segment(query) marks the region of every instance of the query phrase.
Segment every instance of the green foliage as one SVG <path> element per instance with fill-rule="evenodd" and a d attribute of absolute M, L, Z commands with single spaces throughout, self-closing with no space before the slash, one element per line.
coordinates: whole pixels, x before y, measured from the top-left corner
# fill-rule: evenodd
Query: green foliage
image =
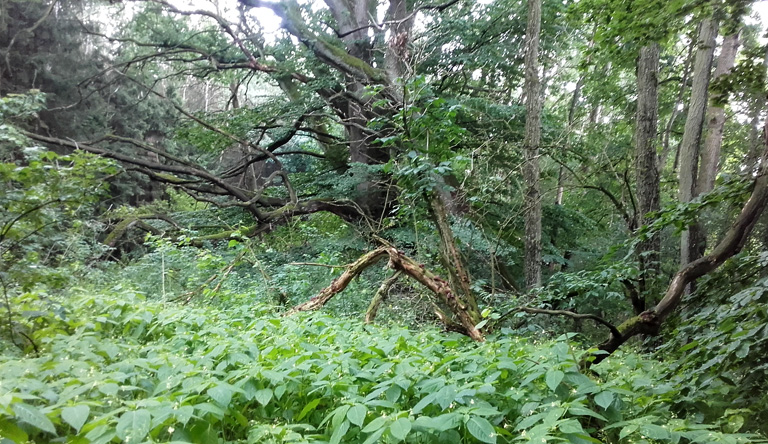
<path fill-rule="evenodd" d="M 763 271 L 756 278 L 756 270 L 763 270 L 768 264 L 768 255 L 764 252 L 754 255 L 743 255 L 719 272 L 703 280 L 695 293 L 691 294 L 674 328 L 666 335 L 671 339 L 657 353 L 673 357 L 668 378 L 681 393 L 677 408 L 685 412 L 695 412 L 709 421 L 720 421 L 726 430 L 737 431 L 744 429 L 766 431 L 766 417 L 768 368 L 762 358 L 768 351 L 768 314 L 765 309 L 768 298 L 768 282 Z"/>
<path fill-rule="evenodd" d="M 92 235 L 96 225 L 89 219 L 99 198 L 105 195 L 108 186 L 102 179 L 107 175 L 117 172 L 115 165 L 109 160 L 81 152 L 63 156 L 31 144 L 12 126 L 3 124 L 0 128 L 0 136 L 5 142 L 4 156 L 7 160 L 0 164 L 0 275 L 5 289 L 17 286 L 28 289 L 39 283 L 60 281 L 65 274 L 47 267 L 56 265 L 67 255 L 67 263 L 76 265 L 79 261 L 103 252 L 84 236 Z M 38 111 L 42 104 L 42 96 L 34 94 L 27 96 L 14 96 L 2 99 L 2 118 L 21 119 Z"/>
<path fill-rule="evenodd" d="M 182 307 L 149 301 L 125 289 L 115 288 L 113 294 L 97 295 L 78 292 L 63 300 L 27 292 L 17 300 L 40 313 L 29 329 L 41 348 L 39 356 L 16 359 L 0 358 L 0 429 L 7 442 L 171 442 L 201 443 L 292 442 L 410 442 L 414 443 L 469 442 L 498 443 L 525 441 L 546 442 L 750 442 L 747 435 L 726 434 L 691 417 L 677 419 L 671 408 L 677 392 L 669 385 L 655 383 L 665 366 L 627 354 L 595 368 L 595 378 L 580 373 L 578 361 L 589 356 L 564 337 L 551 341 L 531 341 L 520 338 L 502 338 L 478 345 L 462 337 L 427 329 L 418 333 L 399 328 L 378 328 L 316 314 L 273 318 L 269 307 L 247 303 L 222 309 Z"/>
<path fill-rule="evenodd" d="M 44 107 L 45 97 L 40 91 L 33 90 L 26 94 L 13 94 L 0 98 L 0 152 L 3 161 L 11 160 L 9 155 L 19 147 L 26 143 L 26 139 L 19 131 L 14 124 L 22 123 L 29 120 L 37 117 L 37 113 Z"/>

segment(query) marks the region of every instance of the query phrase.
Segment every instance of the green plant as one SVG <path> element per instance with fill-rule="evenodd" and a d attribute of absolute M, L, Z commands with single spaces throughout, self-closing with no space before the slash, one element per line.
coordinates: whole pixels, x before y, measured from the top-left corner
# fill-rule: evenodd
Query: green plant
<path fill-rule="evenodd" d="M 126 289 L 116 288 L 111 295 L 77 291 L 66 299 L 27 293 L 17 300 L 40 313 L 28 330 L 40 345 L 40 355 L 14 359 L 0 356 L 0 432 L 7 442 L 167 442 L 208 443 L 220 440 L 233 443 L 280 442 L 374 443 L 504 442 L 751 442 L 749 435 L 727 434 L 693 417 L 675 418 L 672 408 L 677 392 L 672 385 L 657 382 L 667 367 L 632 354 L 616 355 L 597 367 L 593 378 L 583 374 L 577 363 L 587 355 L 565 336 L 549 341 L 502 337 L 478 346 L 461 336 L 427 329 L 417 333 L 398 327 L 380 328 L 319 314 L 302 314 L 288 318 L 272 317 L 271 307 L 247 303 L 223 309 L 188 307 L 149 301 Z"/>

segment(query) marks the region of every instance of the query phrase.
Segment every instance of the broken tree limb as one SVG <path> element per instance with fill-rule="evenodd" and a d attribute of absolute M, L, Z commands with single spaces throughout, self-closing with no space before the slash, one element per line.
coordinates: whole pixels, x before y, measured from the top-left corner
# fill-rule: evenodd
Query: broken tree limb
<path fill-rule="evenodd" d="M 291 315 L 301 311 L 306 311 L 317 310 L 326 304 L 331 298 L 345 289 L 354 278 L 367 268 L 379 262 L 384 256 L 388 254 L 388 247 L 381 247 L 367 253 L 351 264 L 346 267 L 345 271 L 328 286 L 321 291 L 318 295 L 303 303 L 296 306 L 287 312 L 286 315 Z"/>
<path fill-rule="evenodd" d="M 440 249 L 441 257 L 447 270 L 449 271 L 449 278 L 451 286 L 460 295 L 456 295 L 460 300 L 461 304 L 466 306 L 466 310 L 468 310 L 474 324 L 479 323 L 481 319 L 476 301 L 470 287 L 470 279 L 469 274 L 464 266 L 460 253 L 455 242 L 453 232 L 449 223 L 445 203 L 439 193 L 433 192 L 428 198 L 432 215 L 440 237 Z"/>
<path fill-rule="evenodd" d="M 449 308 L 456 320 L 452 320 L 447 316 L 440 318 L 451 331 L 459 331 L 476 341 L 483 342 L 485 336 L 475 327 L 476 323 L 472 317 L 471 310 L 463 300 L 455 295 L 448 282 L 426 269 L 424 265 L 408 257 L 389 244 L 384 241 L 385 245 L 367 253 L 348 266 L 343 273 L 317 295 L 308 301 L 298 305 L 285 314 L 291 315 L 301 311 L 307 311 L 319 309 L 328 302 L 331 298 L 345 289 L 354 278 L 367 268 L 377 263 L 385 256 L 389 257 L 388 267 L 406 274 L 429 289 Z"/>
<path fill-rule="evenodd" d="M 496 322 L 497 323 L 508 316 L 518 312 L 523 312 L 531 314 L 542 314 L 567 317 L 580 320 L 584 319 L 596 321 L 595 322 L 608 328 L 612 336 L 620 336 L 621 334 L 616 326 L 596 315 L 590 314 L 583 314 L 565 310 L 555 310 L 530 307 L 517 307 L 503 314 Z"/>
<path fill-rule="evenodd" d="M 388 295 L 390 289 L 403 273 L 397 270 L 394 274 L 383 282 L 372 299 L 369 306 L 366 311 L 364 322 L 367 324 L 372 324 L 377 315 L 381 303 L 385 301 Z"/>

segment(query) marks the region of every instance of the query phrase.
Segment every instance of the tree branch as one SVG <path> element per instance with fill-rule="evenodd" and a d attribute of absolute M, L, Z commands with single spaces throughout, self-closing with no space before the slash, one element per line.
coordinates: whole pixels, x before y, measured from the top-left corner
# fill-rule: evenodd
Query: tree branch
<path fill-rule="evenodd" d="M 618 328 L 604 319 L 596 315 L 590 314 L 582 314 L 570 311 L 562 310 L 554 310 L 529 307 L 517 307 L 503 314 L 496 322 L 497 323 L 508 316 L 518 312 L 523 312 L 531 314 L 542 314 L 558 316 L 565 316 L 574 319 L 585 319 L 592 320 L 606 327 L 610 330 L 612 336 L 618 337 L 622 336 Z"/>

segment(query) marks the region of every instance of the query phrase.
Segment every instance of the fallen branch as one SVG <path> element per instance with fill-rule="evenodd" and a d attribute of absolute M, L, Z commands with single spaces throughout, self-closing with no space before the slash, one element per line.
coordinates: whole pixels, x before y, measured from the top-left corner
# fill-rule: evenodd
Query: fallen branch
<path fill-rule="evenodd" d="M 606 327 L 610 330 L 612 336 L 622 336 L 618 328 L 604 319 L 596 315 L 590 314 L 583 314 L 565 310 L 555 310 L 530 307 L 517 307 L 503 314 L 496 322 L 497 323 L 508 316 L 518 312 L 523 312 L 531 314 L 542 314 L 558 316 L 565 316 L 574 319 L 584 320 L 582 319 L 592 320 Z"/>
<path fill-rule="evenodd" d="M 347 266 L 344 272 L 316 296 L 286 312 L 286 316 L 302 311 L 316 310 L 322 307 L 333 297 L 344 290 L 354 278 L 367 268 L 377 263 L 384 257 L 389 257 L 388 267 L 409 276 L 431 290 L 451 311 L 457 321 L 444 314 L 440 318 L 450 331 L 459 331 L 475 340 L 481 342 L 485 340 L 483 334 L 475 327 L 476 323 L 470 312 L 471 308 L 466 304 L 462 298 L 454 293 L 448 282 L 432 273 L 421 264 L 406 256 L 384 240 L 385 245 L 367 253 L 351 264 Z"/>
<path fill-rule="evenodd" d="M 318 263 L 304 262 L 292 262 L 285 265 L 303 266 L 307 266 L 324 267 L 333 269 L 344 268 L 348 267 L 349 265 L 350 264 L 342 265 L 334 265 Z"/>
<path fill-rule="evenodd" d="M 403 273 L 397 270 L 394 274 L 383 282 L 372 299 L 369 306 L 366 311 L 364 322 L 367 324 L 372 324 L 378 314 L 378 310 L 382 302 L 384 302 L 388 296 L 389 290 Z"/>

